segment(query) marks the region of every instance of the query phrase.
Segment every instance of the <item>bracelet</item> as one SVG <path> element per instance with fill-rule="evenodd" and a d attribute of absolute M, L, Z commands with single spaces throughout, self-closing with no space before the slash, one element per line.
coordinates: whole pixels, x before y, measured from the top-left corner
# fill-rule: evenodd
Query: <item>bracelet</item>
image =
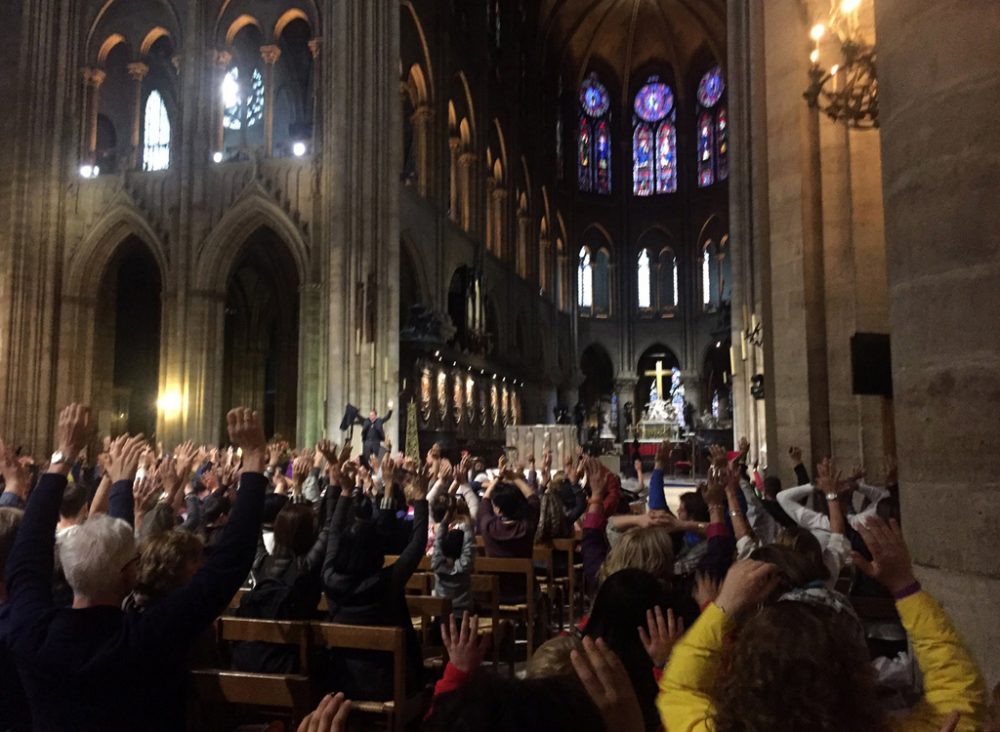
<path fill-rule="evenodd" d="M 732 517 L 736 517 L 742 514 L 742 511 L 738 509 L 731 509 L 728 514 Z"/>
<path fill-rule="evenodd" d="M 893 595 L 895 601 L 900 601 L 921 591 L 921 585 L 919 581 L 914 581 L 914 582 L 900 590 Z"/>

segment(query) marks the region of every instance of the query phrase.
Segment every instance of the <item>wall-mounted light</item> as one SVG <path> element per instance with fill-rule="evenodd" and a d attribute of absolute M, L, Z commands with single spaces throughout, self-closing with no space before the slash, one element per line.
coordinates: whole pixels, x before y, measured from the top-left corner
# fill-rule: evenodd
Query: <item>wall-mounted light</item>
<path fill-rule="evenodd" d="M 84 164 L 80 166 L 79 172 L 81 177 L 88 179 L 92 179 L 98 177 L 100 173 L 100 169 L 99 166 L 90 164 Z"/>
<path fill-rule="evenodd" d="M 303 157 L 307 152 L 307 146 L 305 142 L 299 141 L 295 141 L 292 146 L 292 152 L 295 157 Z"/>
<path fill-rule="evenodd" d="M 181 392 L 175 389 L 171 389 L 161 393 L 156 402 L 157 409 L 165 419 L 172 419 L 177 417 L 181 412 L 183 400 Z"/>
<path fill-rule="evenodd" d="M 217 164 L 222 162 L 224 157 L 222 151 L 217 151 L 213 153 L 212 158 L 213 162 Z"/>

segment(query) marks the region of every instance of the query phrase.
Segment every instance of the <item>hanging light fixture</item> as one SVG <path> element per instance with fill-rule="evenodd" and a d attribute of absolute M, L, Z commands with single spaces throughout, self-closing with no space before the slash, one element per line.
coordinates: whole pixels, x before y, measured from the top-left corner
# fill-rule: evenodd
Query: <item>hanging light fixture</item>
<path fill-rule="evenodd" d="M 861 0 L 832 0 L 829 21 L 815 24 L 809 31 L 814 47 L 810 54 L 809 85 L 803 95 L 811 108 L 819 110 L 835 121 L 860 129 L 878 128 L 878 90 L 876 68 L 876 52 L 874 46 L 865 41 L 860 31 L 858 18 Z M 835 35 L 841 57 L 828 68 L 822 64 L 820 43 L 829 34 Z"/>

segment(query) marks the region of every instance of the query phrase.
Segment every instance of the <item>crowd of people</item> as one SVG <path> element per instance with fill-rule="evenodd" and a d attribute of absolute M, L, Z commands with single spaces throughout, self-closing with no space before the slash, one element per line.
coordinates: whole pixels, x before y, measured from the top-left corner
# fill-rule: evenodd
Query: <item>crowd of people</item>
<path fill-rule="evenodd" d="M 433 730 L 779 731 L 1000 730 L 996 700 L 945 612 L 917 581 L 901 528 L 893 471 L 886 486 L 869 486 L 860 468 L 845 476 L 827 459 L 809 476 L 797 448 L 789 450 L 797 486 L 783 490 L 777 471 L 763 477 L 750 460 L 745 440 L 732 453 L 713 446 L 709 476 L 669 507 L 665 487 L 670 445 L 658 450 L 648 481 L 640 462 L 625 476 L 579 451 L 555 466 L 550 453 L 516 466 L 434 448 L 418 459 L 366 441 L 362 455 L 324 441 L 307 450 L 266 439 L 258 414 L 240 407 L 228 413 L 229 446 L 157 446 L 140 436 L 122 435 L 97 447 L 89 408 L 74 404 L 61 411 L 52 458 L 34 459 L 0 441 L 0 730 L 179 730 L 187 725 L 191 669 L 231 668 L 254 673 L 297 673 L 301 658 L 287 647 L 248 641 L 224 648 L 213 623 L 245 588 L 235 613 L 240 617 L 396 627 L 405 631 L 406 695 L 426 701 L 411 728 Z M 522 671 L 511 677 L 487 661 L 494 639 L 482 626 L 473 581 L 478 556 L 533 559 L 536 547 L 576 536 L 579 555 L 556 569 L 563 575 L 580 563 L 585 613 L 562 630 L 548 593 L 502 582 L 501 601 L 535 606 L 537 648 L 529 648 Z M 352 702 L 391 699 L 394 681 L 391 657 L 367 651 L 329 651 L 308 669 L 322 695 L 314 711 L 297 722 L 300 732 L 367 729 L 373 722 L 352 709 Z M 407 585 L 422 562 L 429 563 L 435 596 L 450 599 L 452 611 L 438 629 L 448 663 L 430 677 L 406 599 Z M 864 612 L 865 602 L 892 608 L 875 618 Z"/>

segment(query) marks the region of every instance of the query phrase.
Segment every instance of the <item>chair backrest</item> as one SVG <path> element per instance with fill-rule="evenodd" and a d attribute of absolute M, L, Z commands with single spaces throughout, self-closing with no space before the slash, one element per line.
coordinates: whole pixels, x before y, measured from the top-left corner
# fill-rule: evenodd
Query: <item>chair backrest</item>
<path fill-rule="evenodd" d="M 406 585 L 406 592 L 410 595 L 429 595 L 433 586 L 433 575 L 428 572 L 416 572 L 411 576 Z"/>
<path fill-rule="evenodd" d="M 312 638 L 308 623 L 301 621 L 287 621 L 226 617 L 221 617 L 217 620 L 218 638 L 223 642 L 259 642 L 283 645 L 293 645 L 298 647 L 300 668 L 303 674 L 308 674 L 309 654 Z"/>
<path fill-rule="evenodd" d="M 293 728 L 309 713 L 312 703 L 311 681 L 307 676 L 286 674 L 262 674 L 232 671 L 212 670 L 196 670 L 191 673 L 194 697 L 197 702 L 199 717 L 203 710 L 199 708 L 204 704 L 223 705 L 241 705 L 289 709 L 293 720 Z M 203 728 L 204 720 L 192 720 L 195 728 Z"/>
<path fill-rule="evenodd" d="M 251 588 L 244 587 L 239 589 L 229 602 L 228 609 L 233 610 L 237 609 L 242 601 L 243 597 L 250 592 Z"/>
<path fill-rule="evenodd" d="M 474 571 L 478 574 L 491 574 L 523 577 L 526 598 L 532 598 L 534 594 L 534 587 L 535 577 L 533 560 L 528 558 L 477 557 Z"/>
<path fill-rule="evenodd" d="M 418 572 L 431 572 L 431 557 L 427 555 L 424 555 L 419 562 L 417 569 Z M 384 566 L 387 567 L 394 565 L 398 561 L 399 557 L 398 555 L 386 555 L 384 558 Z"/>

